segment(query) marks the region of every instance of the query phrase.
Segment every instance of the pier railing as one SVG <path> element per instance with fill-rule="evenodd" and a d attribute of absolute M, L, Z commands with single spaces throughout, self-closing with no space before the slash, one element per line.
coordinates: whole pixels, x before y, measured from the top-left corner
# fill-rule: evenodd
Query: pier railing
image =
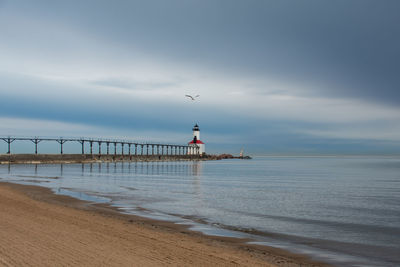
<path fill-rule="evenodd" d="M 57 142 L 60 146 L 60 154 L 64 154 L 63 147 L 66 142 L 77 142 L 81 144 L 81 151 L 82 155 L 87 154 L 96 154 L 93 150 L 96 145 L 98 146 L 97 155 L 108 155 L 112 154 L 117 155 L 117 149 L 120 145 L 122 155 L 194 155 L 198 155 L 200 151 L 198 146 L 179 145 L 175 144 L 151 143 L 146 142 L 146 143 L 135 142 L 127 140 L 107 139 L 85 138 L 67 138 L 59 137 L 61 138 L 38 137 L 13 137 L 9 136 L 7 137 L 0 137 L 0 139 L 7 143 L 8 147 L 7 154 L 11 154 L 11 144 L 16 141 L 31 141 L 35 147 L 34 153 L 38 155 L 38 144 L 44 141 Z M 106 153 L 103 153 L 101 149 L 102 144 L 106 144 Z M 89 152 L 85 152 L 85 144 L 89 144 Z"/>

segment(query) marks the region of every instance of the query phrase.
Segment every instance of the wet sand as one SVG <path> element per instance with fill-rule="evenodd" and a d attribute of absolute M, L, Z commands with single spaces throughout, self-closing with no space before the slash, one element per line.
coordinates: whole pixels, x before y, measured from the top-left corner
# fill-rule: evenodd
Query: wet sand
<path fill-rule="evenodd" d="M 246 244 L 244 240 L 232 238 L 212 237 L 188 230 L 183 226 L 173 224 L 120 213 L 113 208 L 106 205 L 92 204 L 66 196 L 55 195 L 47 188 L 6 183 L 0 183 L 0 266 L 63 266 L 67 265 L 82 266 L 163 266 L 167 265 L 180 266 L 313 266 L 328 266 L 327 264 L 317 263 L 303 256 L 297 255 L 278 249 L 263 246 L 251 245 Z"/>

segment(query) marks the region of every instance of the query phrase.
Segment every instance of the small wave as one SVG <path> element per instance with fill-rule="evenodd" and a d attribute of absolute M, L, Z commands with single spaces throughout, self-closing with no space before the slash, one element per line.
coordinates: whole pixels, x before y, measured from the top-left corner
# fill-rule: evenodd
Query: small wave
<path fill-rule="evenodd" d="M 21 175 L 16 175 L 16 177 L 27 178 L 43 179 L 60 179 L 60 177 L 56 176 L 37 176 Z"/>
<path fill-rule="evenodd" d="M 374 232 L 385 233 L 389 235 L 395 235 L 400 236 L 400 227 L 381 226 L 375 225 L 371 225 L 355 223 L 351 223 L 335 221 L 322 220 L 302 218 L 298 218 L 285 216 L 273 215 L 261 214 L 243 211 L 232 210 L 228 209 L 221 209 L 226 211 L 254 217 L 272 219 L 280 221 L 291 222 L 297 223 L 314 225 L 323 226 L 334 228 L 338 228 L 344 230 L 355 231 L 359 231 L 372 233 Z"/>

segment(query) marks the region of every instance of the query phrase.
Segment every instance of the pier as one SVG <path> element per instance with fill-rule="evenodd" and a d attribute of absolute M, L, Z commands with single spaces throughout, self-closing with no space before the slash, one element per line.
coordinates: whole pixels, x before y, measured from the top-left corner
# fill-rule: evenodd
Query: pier
<path fill-rule="evenodd" d="M 43 142 L 53 142 L 59 144 L 59 155 L 64 155 L 64 144 L 67 142 L 78 142 L 81 146 L 81 154 L 85 159 L 88 156 L 96 156 L 99 158 L 103 157 L 110 158 L 110 156 L 120 156 L 122 159 L 143 156 L 149 157 L 164 156 L 183 156 L 187 155 L 194 156 L 199 156 L 200 152 L 199 147 L 195 147 L 186 145 L 155 143 L 143 143 L 126 140 L 107 139 L 85 138 L 62 138 L 26 137 L 14 137 L 8 136 L 6 137 L 0 137 L 0 139 L 6 142 L 8 148 L 6 154 L 12 155 L 12 144 L 17 141 L 29 141 L 33 143 L 34 147 L 33 153 L 28 155 L 39 155 L 39 144 Z M 106 151 L 102 150 L 102 146 L 104 143 L 106 147 Z M 86 144 L 89 146 L 88 152 L 85 148 Z M 121 153 L 116 153 L 118 148 Z"/>

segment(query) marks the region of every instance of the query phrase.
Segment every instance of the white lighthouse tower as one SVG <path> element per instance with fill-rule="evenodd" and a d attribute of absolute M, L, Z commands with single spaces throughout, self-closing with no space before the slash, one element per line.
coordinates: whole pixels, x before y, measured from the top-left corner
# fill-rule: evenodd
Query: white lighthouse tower
<path fill-rule="evenodd" d="M 200 139 L 200 133 L 199 126 L 196 124 L 193 128 L 193 140 L 192 140 L 188 143 L 189 147 L 191 147 L 194 149 L 189 149 L 188 154 L 195 154 L 199 153 L 201 155 L 205 153 L 205 145 Z M 198 148 L 198 153 L 197 151 Z"/>

